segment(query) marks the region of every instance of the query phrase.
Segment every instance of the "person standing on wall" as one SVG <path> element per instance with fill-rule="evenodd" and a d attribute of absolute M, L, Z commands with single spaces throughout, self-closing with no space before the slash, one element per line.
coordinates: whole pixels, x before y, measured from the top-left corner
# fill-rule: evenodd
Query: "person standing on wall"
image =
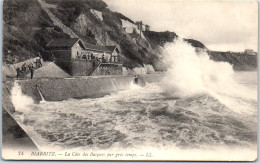
<path fill-rule="evenodd" d="M 26 64 L 25 62 L 22 66 L 22 72 L 25 73 L 26 73 Z"/>
<path fill-rule="evenodd" d="M 31 76 L 31 80 L 33 77 L 34 71 L 33 64 L 31 64 L 30 68 Z"/>
<path fill-rule="evenodd" d="M 16 70 L 17 72 L 17 78 L 21 77 L 20 76 L 21 70 L 18 66 Z"/>
<path fill-rule="evenodd" d="M 42 57 L 40 53 L 39 51 L 38 54 L 39 59 L 36 59 L 36 67 L 42 67 L 42 61 L 41 63 Z"/>

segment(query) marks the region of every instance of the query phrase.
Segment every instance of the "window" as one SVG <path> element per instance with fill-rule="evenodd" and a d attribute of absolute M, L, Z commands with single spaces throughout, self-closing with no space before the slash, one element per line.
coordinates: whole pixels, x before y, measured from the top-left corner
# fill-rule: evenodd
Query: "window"
<path fill-rule="evenodd" d="M 76 58 L 80 58 L 80 54 L 78 50 L 77 52 L 77 54 Z"/>

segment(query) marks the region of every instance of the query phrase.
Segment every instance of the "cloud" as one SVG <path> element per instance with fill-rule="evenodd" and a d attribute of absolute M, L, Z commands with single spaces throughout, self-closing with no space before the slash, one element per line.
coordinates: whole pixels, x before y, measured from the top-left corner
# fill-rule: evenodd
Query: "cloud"
<path fill-rule="evenodd" d="M 258 11 L 257 2 L 253 1 L 183 1 L 161 0 L 105 0 L 111 10 L 119 12 L 136 21 L 142 20 L 145 23 L 151 26 L 151 30 L 160 31 L 165 31 L 167 30 L 176 32 L 177 34 L 186 38 L 190 38 L 198 40 L 205 44 L 209 49 L 213 50 L 224 49 L 222 50 L 242 51 L 246 48 L 251 48 L 257 51 L 258 25 Z"/>

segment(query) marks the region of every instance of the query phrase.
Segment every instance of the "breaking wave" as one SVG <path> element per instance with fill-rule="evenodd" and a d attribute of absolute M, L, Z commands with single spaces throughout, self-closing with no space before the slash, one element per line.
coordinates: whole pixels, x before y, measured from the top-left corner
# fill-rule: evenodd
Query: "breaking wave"
<path fill-rule="evenodd" d="M 181 39 L 177 39 L 172 43 L 166 44 L 163 51 L 163 61 L 168 67 L 167 75 L 165 77 L 163 81 L 165 91 L 179 97 L 190 97 L 203 94 L 208 94 L 216 98 L 223 103 L 228 106 L 234 106 L 234 103 L 229 102 L 235 100 L 229 98 L 241 98 L 247 100 L 257 100 L 257 91 L 245 87 L 240 84 L 234 79 L 235 73 L 233 70 L 232 65 L 226 62 L 217 62 L 210 60 L 209 56 L 205 50 L 197 50 L 186 42 Z M 236 108 L 235 111 L 242 111 L 237 108 Z"/>
<path fill-rule="evenodd" d="M 16 111 L 24 112 L 25 111 L 29 111 L 30 109 L 30 107 L 34 102 L 32 98 L 27 96 L 23 94 L 21 88 L 17 82 L 14 82 L 14 84 L 11 91 L 11 100 L 14 106 Z"/>

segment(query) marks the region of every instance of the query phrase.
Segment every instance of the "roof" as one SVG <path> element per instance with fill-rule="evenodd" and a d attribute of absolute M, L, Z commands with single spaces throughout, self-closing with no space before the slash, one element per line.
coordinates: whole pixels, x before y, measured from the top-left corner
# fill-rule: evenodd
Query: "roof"
<path fill-rule="evenodd" d="M 90 44 L 83 42 L 83 44 L 85 48 L 85 49 L 98 51 L 105 52 L 110 52 L 106 47 L 102 46 L 94 45 L 95 44 Z"/>
<path fill-rule="evenodd" d="M 82 44 L 84 49 L 89 50 L 97 51 L 102 52 L 106 52 L 111 53 L 115 50 L 116 46 L 100 46 L 92 44 L 86 43 L 80 39 L 78 38 L 71 38 L 67 39 L 54 39 L 49 42 L 46 46 L 47 47 L 72 47 L 76 42 L 80 41 Z"/>
<path fill-rule="evenodd" d="M 116 47 L 117 46 L 105 46 L 105 48 L 111 52 L 113 52 Z"/>
<path fill-rule="evenodd" d="M 72 47 L 75 43 L 79 41 L 79 38 L 70 38 L 68 39 L 55 39 L 50 41 L 46 46 L 47 47 Z"/>

